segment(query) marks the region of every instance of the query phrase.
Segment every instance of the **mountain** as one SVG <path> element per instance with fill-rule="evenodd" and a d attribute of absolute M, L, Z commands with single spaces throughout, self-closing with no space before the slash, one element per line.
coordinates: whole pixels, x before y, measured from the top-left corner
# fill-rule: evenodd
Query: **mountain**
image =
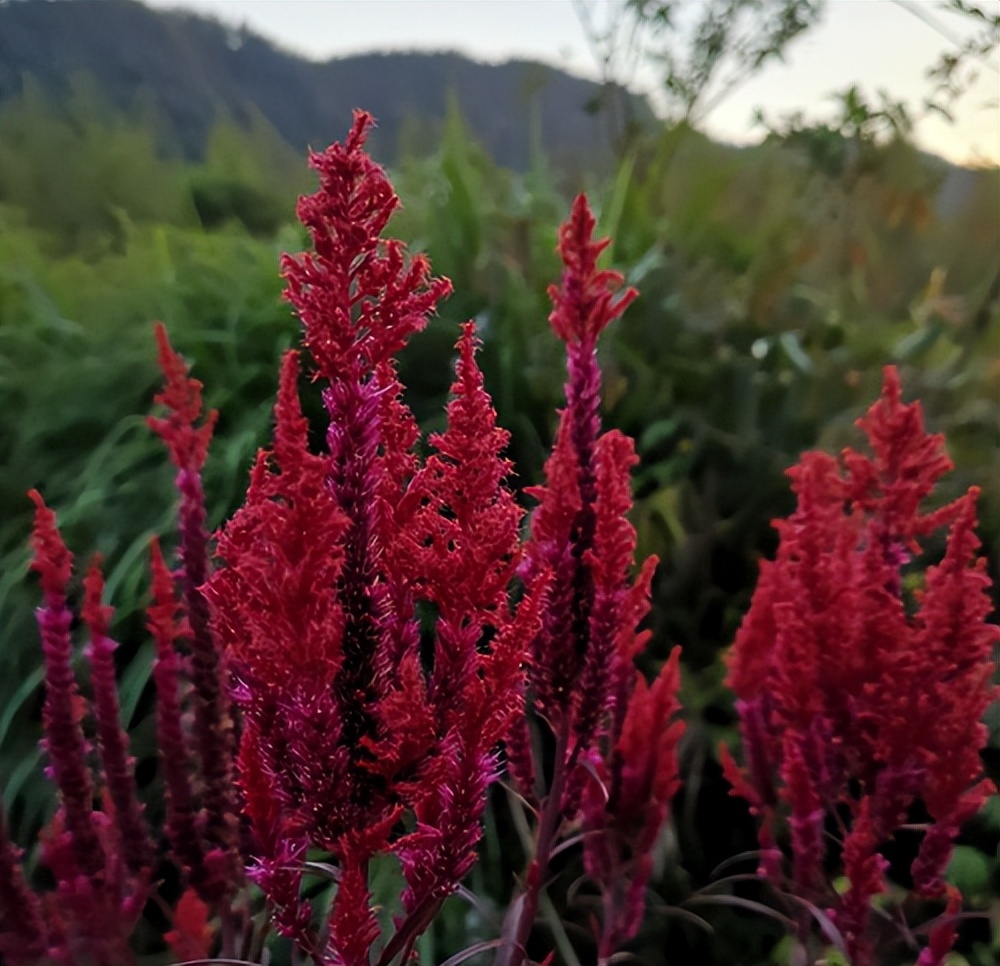
<path fill-rule="evenodd" d="M 375 53 L 314 62 L 287 52 L 255 33 L 184 11 L 150 9 L 135 0 L 6 0 L 0 3 L 0 102 L 21 92 L 28 78 L 57 101 L 85 76 L 116 109 L 152 108 L 164 126 L 165 137 L 188 157 L 198 157 L 215 120 L 224 114 L 244 124 L 262 116 L 293 148 L 321 147 L 345 133 L 355 106 L 374 113 L 379 125 L 371 147 L 384 160 L 392 160 L 403 145 L 418 148 L 433 145 L 452 96 L 473 133 L 500 164 L 522 171 L 529 165 L 533 125 L 550 159 L 589 168 L 611 154 L 607 116 L 592 109 L 602 95 L 626 98 L 635 118 L 652 118 L 646 103 L 542 64 L 516 60 L 498 65 L 479 63 L 457 53 Z"/>

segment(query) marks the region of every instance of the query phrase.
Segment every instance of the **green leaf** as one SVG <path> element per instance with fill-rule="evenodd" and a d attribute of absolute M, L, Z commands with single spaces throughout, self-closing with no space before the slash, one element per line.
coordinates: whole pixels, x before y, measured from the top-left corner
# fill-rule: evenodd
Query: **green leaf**
<path fill-rule="evenodd" d="M 653 421 L 642 433 L 638 443 L 638 451 L 642 454 L 653 449 L 662 443 L 669 441 L 676 433 L 680 424 L 680 420 L 674 416 Z"/>
<path fill-rule="evenodd" d="M 805 375 L 811 375 L 814 370 L 814 365 L 812 360 L 802 347 L 797 333 L 793 331 L 788 331 L 780 334 L 778 338 L 778 343 L 793 366 L 801 373 Z"/>
<path fill-rule="evenodd" d="M 991 862 L 982 852 L 970 846 L 959 845 L 955 849 L 947 871 L 947 878 L 953 884 L 966 896 L 982 895 L 988 893 L 992 873 Z"/>

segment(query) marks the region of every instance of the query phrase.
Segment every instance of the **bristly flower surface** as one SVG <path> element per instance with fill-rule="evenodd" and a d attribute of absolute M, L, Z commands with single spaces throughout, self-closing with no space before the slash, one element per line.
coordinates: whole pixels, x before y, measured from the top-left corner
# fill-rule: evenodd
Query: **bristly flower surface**
<path fill-rule="evenodd" d="M 182 660 L 178 647 L 187 625 L 177 598 L 174 578 L 162 555 L 158 541 L 154 539 L 151 546 L 150 566 L 152 578 L 152 600 L 147 609 L 147 627 L 154 640 L 155 656 L 152 675 L 157 694 L 156 718 L 157 744 L 166 800 L 165 834 L 176 863 L 195 887 L 205 892 L 210 876 L 205 864 L 205 847 L 200 833 L 201 823 L 193 785 L 193 761 L 183 723 L 182 682 Z"/>
<path fill-rule="evenodd" d="M 90 641 L 87 653 L 91 667 L 91 685 L 94 694 L 93 711 L 97 726 L 98 746 L 107 796 L 106 808 L 118 830 L 122 855 L 127 871 L 138 882 L 143 882 L 151 877 L 154 859 L 154 846 L 144 819 L 144 808 L 138 799 L 134 770 L 135 761 L 128 751 L 128 737 L 121 724 L 113 655 L 117 645 L 109 636 L 113 609 L 103 604 L 104 580 L 100 567 L 100 558 L 94 558 L 84 580 L 84 600 L 82 615 L 89 632 Z M 138 891 L 139 908 L 133 912 L 137 916 L 146 897 L 145 888 Z"/>
<path fill-rule="evenodd" d="M 189 667 L 192 686 L 193 739 L 203 786 L 201 828 L 205 849 L 204 862 L 205 878 L 196 886 L 204 901 L 223 907 L 238 887 L 242 872 L 237 850 L 236 805 L 233 780 L 234 733 L 227 670 L 209 624 L 209 610 L 204 588 L 209 576 L 209 543 L 202 475 L 218 412 L 203 413 L 201 383 L 190 377 L 187 364 L 173 348 L 161 323 L 155 327 L 160 366 L 165 378 L 165 387 L 155 398 L 156 405 L 167 411 L 164 417 L 149 416 L 147 423 L 164 441 L 177 472 L 175 483 L 179 496 L 179 548 L 180 566 L 177 576 L 183 602 L 190 656 Z"/>
<path fill-rule="evenodd" d="M 527 704 L 538 726 L 551 730 L 555 759 L 547 789 L 540 788 L 543 768 L 533 760 L 527 722 L 519 721 L 510 738 L 508 764 L 524 795 L 541 803 L 534 855 L 527 873 L 525 896 L 507 927 L 512 942 L 498 962 L 507 966 L 520 964 L 538 907 L 550 857 L 565 819 L 581 814 L 588 843 L 585 848 L 587 872 L 603 894 L 603 919 L 598 940 L 602 961 L 638 931 L 651 864 L 650 854 L 665 819 L 677 776 L 675 746 L 683 725 L 676 724 L 677 656 L 650 689 L 632 664 L 648 635 L 636 629 L 648 611 L 648 594 L 656 560 L 650 557 L 632 580 L 637 535 L 626 517 L 631 509 L 630 471 L 637 461 L 632 441 L 617 431 L 600 432 L 601 373 L 597 360 L 597 341 L 605 326 L 622 314 L 637 294 L 618 273 L 597 267 L 608 240 L 594 240 L 595 219 L 581 194 L 559 236 L 559 252 L 565 265 L 561 284 L 550 288 L 552 329 L 566 345 L 568 378 L 554 448 L 545 466 L 545 484 L 528 491 L 540 502 L 533 515 L 520 576 L 531 594 L 540 580 L 548 583 L 539 631 L 532 643 Z M 641 729 L 649 729 L 642 742 L 635 740 Z"/>
<path fill-rule="evenodd" d="M 95 562 L 85 581 L 84 619 L 91 633 L 90 655 L 99 753 L 105 783 L 105 811 L 95 809 L 95 782 L 88 764 L 90 748 L 82 726 L 89 707 L 79 691 L 72 666 L 71 613 L 67 600 L 73 560 L 63 541 L 54 514 L 35 490 L 29 494 L 36 506 L 33 536 L 34 556 L 32 567 L 40 576 L 44 604 L 37 610 L 45 667 L 46 698 L 43 710 L 44 745 L 59 798 L 57 813 L 43 836 L 42 860 L 56 880 L 56 893 L 41 906 L 25 898 L 11 845 L 0 841 L 6 869 L 2 869 L 5 907 L 17 903 L 24 918 L 9 951 L 14 960 L 39 947 L 55 963 L 105 963 L 109 966 L 129 966 L 134 960 L 127 941 L 150 892 L 152 850 L 138 800 L 127 740 L 121 729 L 111 656 L 116 644 L 107 637 L 111 611 L 102 604 L 103 580 Z M 8 944 L 5 926 L 0 944 Z"/>
<path fill-rule="evenodd" d="M 318 961 L 367 966 L 382 934 L 369 891 L 369 864 L 377 854 L 395 852 L 405 874 L 404 913 L 381 943 L 380 962 L 407 958 L 416 940 L 473 864 L 488 787 L 498 773 L 496 751 L 519 705 L 525 644 L 538 629 L 537 595 L 528 597 L 515 616 L 508 605 L 508 584 L 519 562 L 520 510 L 505 483 L 511 465 L 501 456 L 508 435 L 499 429 L 475 359 L 476 342 L 471 324 L 463 331 L 446 430 L 430 439 L 431 455 L 422 462 L 413 451 L 419 432 L 402 398 L 393 358 L 451 289 L 448 280 L 433 278 L 423 256 L 408 258 L 401 243 L 379 237 L 398 202 L 385 174 L 362 150 L 371 119 L 359 111 L 347 140 L 311 158 L 321 180 L 319 192 L 299 202 L 299 215 L 313 237 L 314 251 L 284 260 L 288 298 L 297 310 L 328 418 L 325 449 L 313 452 L 298 395 L 299 357 L 291 352 L 284 362 L 275 414 L 274 445 L 258 456 L 244 505 L 218 536 L 219 567 L 206 586 L 216 633 L 234 672 L 243 726 L 237 774 L 255 840 L 252 875 L 272 903 L 276 926 Z M 307 848 L 323 848 L 338 866 L 338 883 L 326 930 L 317 930 L 299 887 Z M 431 668 L 422 663 L 417 604 L 430 608 L 434 643 Z"/>
<path fill-rule="evenodd" d="M 540 574 L 551 573 L 554 584 L 543 617 L 543 630 L 533 644 L 531 680 L 535 706 L 557 731 L 563 722 L 571 722 L 577 744 L 584 750 L 593 736 L 595 718 L 610 689 L 618 626 L 616 609 L 625 598 L 635 536 L 624 515 L 630 507 L 629 471 L 635 460 L 630 441 L 615 433 L 600 437 L 601 375 L 596 356 L 598 337 L 605 327 L 624 311 L 637 294 L 633 288 L 615 294 L 623 281 L 618 273 L 597 268 L 597 260 L 609 241 L 592 238 L 596 222 L 583 195 L 577 198 L 570 218 L 560 231 L 559 250 L 565 267 L 561 286 L 549 288 L 554 309 L 549 318 L 555 333 L 566 343 L 567 359 L 566 407 L 561 411 L 554 449 L 545 466 L 545 484 L 529 491 L 540 502 L 533 515 L 522 575 L 529 588 Z"/>
<path fill-rule="evenodd" d="M 48 945 L 48 930 L 41 901 L 28 886 L 21 863 L 22 852 L 10 839 L 4 805 L 0 800 L 0 953 L 11 966 L 30 966 L 43 961 Z"/>
<path fill-rule="evenodd" d="M 773 842 L 775 819 L 787 814 L 791 833 L 791 891 L 828 909 L 856 965 L 876 962 L 870 929 L 871 899 L 886 890 L 885 861 L 878 851 L 905 821 L 908 809 L 919 799 L 933 818 L 912 869 L 914 891 L 927 897 L 945 894 L 943 875 L 960 825 L 980 807 L 989 791 L 978 753 L 986 737 L 981 715 L 995 695 L 990 683 L 992 651 L 1000 630 L 984 622 L 990 610 L 985 561 L 977 557 L 975 489 L 939 511 L 923 514 L 920 505 L 951 466 L 939 437 L 925 433 L 920 404 L 903 404 L 896 370 L 886 368 L 882 396 L 859 423 L 868 438 L 872 455 L 847 450 L 840 461 L 820 453 L 807 453 L 790 473 L 799 505 L 791 517 L 776 524 L 781 539 L 776 561 L 763 563 L 758 588 L 730 655 L 729 682 L 738 697 L 747 770 L 741 772 L 724 751 L 725 767 L 736 790 L 747 797 L 762 822 L 762 846 Z M 838 899 L 824 875 L 826 817 L 836 812 L 849 818 L 841 857 L 849 889 Z M 906 564 L 923 551 L 922 538 L 948 526 L 945 556 L 911 593 Z M 925 951 L 920 963 L 938 963 L 946 952 L 943 932 L 936 932 L 932 945 L 940 954 Z M 785 878 L 772 862 L 770 874 Z"/>

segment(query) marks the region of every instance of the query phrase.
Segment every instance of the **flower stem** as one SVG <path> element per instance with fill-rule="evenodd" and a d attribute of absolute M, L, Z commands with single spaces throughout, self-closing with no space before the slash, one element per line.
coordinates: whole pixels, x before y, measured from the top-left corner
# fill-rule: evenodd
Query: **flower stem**
<path fill-rule="evenodd" d="M 552 781 L 542 811 L 535 839 L 534 856 L 529 866 L 526 889 L 511 940 L 498 956 L 496 966 L 523 966 L 527 953 L 526 944 L 537 915 L 541 896 L 561 820 L 563 795 L 569 763 L 568 754 L 570 731 L 570 716 L 563 714 L 556 740 L 555 759 Z"/>

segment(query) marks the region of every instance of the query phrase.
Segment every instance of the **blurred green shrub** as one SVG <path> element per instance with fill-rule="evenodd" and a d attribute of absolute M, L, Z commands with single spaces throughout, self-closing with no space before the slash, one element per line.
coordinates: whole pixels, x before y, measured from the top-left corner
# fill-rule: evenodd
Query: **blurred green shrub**
<path fill-rule="evenodd" d="M 0 209 L 0 504 L 5 508 L 0 533 L 0 605 L 4 614 L 0 648 L 0 780 L 12 804 L 15 832 L 36 828 L 50 804 L 42 775 L 24 763 L 36 757 L 39 653 L 32 615 L 36 594 L 26 571 L 30 513 L 24 490 L 37 485 L 57 507 L 71 547 L 84 554 L 99 550 L 109 562 L 109 594 L 118 609 L 116 630 L 124 646 L 119 657 L 128 682 L 122 694 L 128 716 L 140 709 L 150 666 L 141 610 L 145 593 L 147 540 L 152 533 L 171 532 L 173 510 L 170 469 L 143 421 L 158 383 L 150 320 L 163 319 L 178 347 L 198 360 L 197 371 L 206 384 L 208 405 L 220 408 L 221 418 L 207 480 L 216 525 L 239 503 L 252 457 L 267 433 L 279 355 L 294 339 L 295 324 L 281 299 L 276 264 L 281 250 L 298 244 L 289 234 L 263 242 L 236 231 L 213 235 L 165 226 L 128 229 L 124 251 L 92 262 L 75 255 L 53 261 L 38 251 L 45 241 L 5 209 Z"/>
<path fill-rule="evenodd" d="M 686 785 L 679 803 L 676 853 L 682 860 L 659 886 L 670 902 L 708 880 L 713 867 L 750 844 L 714 764 L 714 745 L 733 726 L 731 699 L 722 688 L 722 657 L 750 597 L 760 557 L 774 549 L 770 522 L 791 506 L 785 470 L 804 448 L 855 443 L 852 422 L 877 394 L 883 364 L 900 364 L 907 398 L 922 398 L 930 427 L 946 433 L 957 467 L 944 498 L 974 483 L 983 487 L 980 519 L 995 581 L 1000 530 L 997 271 L 1000 171 L 952 169 L 898 141 L 864 150 L 830 134 L 819 146 L 799 136 L 741 150 L 720 146 L 682 125 L 636 145 L 609 180 L 555 171 L 541 154 L 523 177 L 496 167 L 452 111 L 435 155 L 405 158 L 395 180 L 404 205 L 391 228 L 455 281 L 456 294 L 401 358 L 410 404 L 426 427 L 441 419 L 457 322 L 474 317 L 485 344 L 481 358 L 502 424 L 510 429 L 519 485 L 535 482 L 550 443 L 563 374 L 560 350 L 548 328 L 546 288 L 556 273 L 555 232 L 574 192 L 586 186 L 614 243 L 606 256 L 642 293 L 604 346 L 607 417 L 638 440 L 636 515 L 642 555 L 655 551 L 663 560 L 654 590 L 652 663 L 675 641 L 685 648 Z M 0 647 L 0 778 L 16 835 L 24 841 L 50 814 L 50 792 L 38 768 L 39 654 L 32 616 L 36 593 L 26 573 L 30 486 L 42 489 L 78 553 L 104 552 L 117 619 L 124 704 L 141 758 L 140 782 L 156 781 L 148 739 L 149 656 L 142 616 L 147 535 L 170 529 L 172 498 L 168 463 L 143 423 L 156 382 L 150 321 L 162 319 L 221 415 L 205 481 L 215 524 L 238 503 L 254 451 L 266 438 L 279 354 L 297 338 L 296 323 L 280 298 L 279 254 L 303 245 L 291 223 L 293 195 L 311 182 L 300 160 L 292 164 L 267 129 L 220 124 L 203 161 L 184 165 L 162 158 L 149 122 L 102 119 L 84 96 L 75 122 L 29 94 L 0 110 Z M 716 940 L 693 939 L 671 920 L 645 942 L 651 964 L 665 942 L 706 962 L 735 962 L 729 937 L 744 919 L 731 911 L 719 915 Z M 953 874 L 985 902 L 997 875 L 995 826 L 981 827 Z M 511 830 L 489 828 L 498 866 Z M 448 950 L 445 923 L 434 954 Z M 771 941 L 758 932 L 761 957 Z"/>

